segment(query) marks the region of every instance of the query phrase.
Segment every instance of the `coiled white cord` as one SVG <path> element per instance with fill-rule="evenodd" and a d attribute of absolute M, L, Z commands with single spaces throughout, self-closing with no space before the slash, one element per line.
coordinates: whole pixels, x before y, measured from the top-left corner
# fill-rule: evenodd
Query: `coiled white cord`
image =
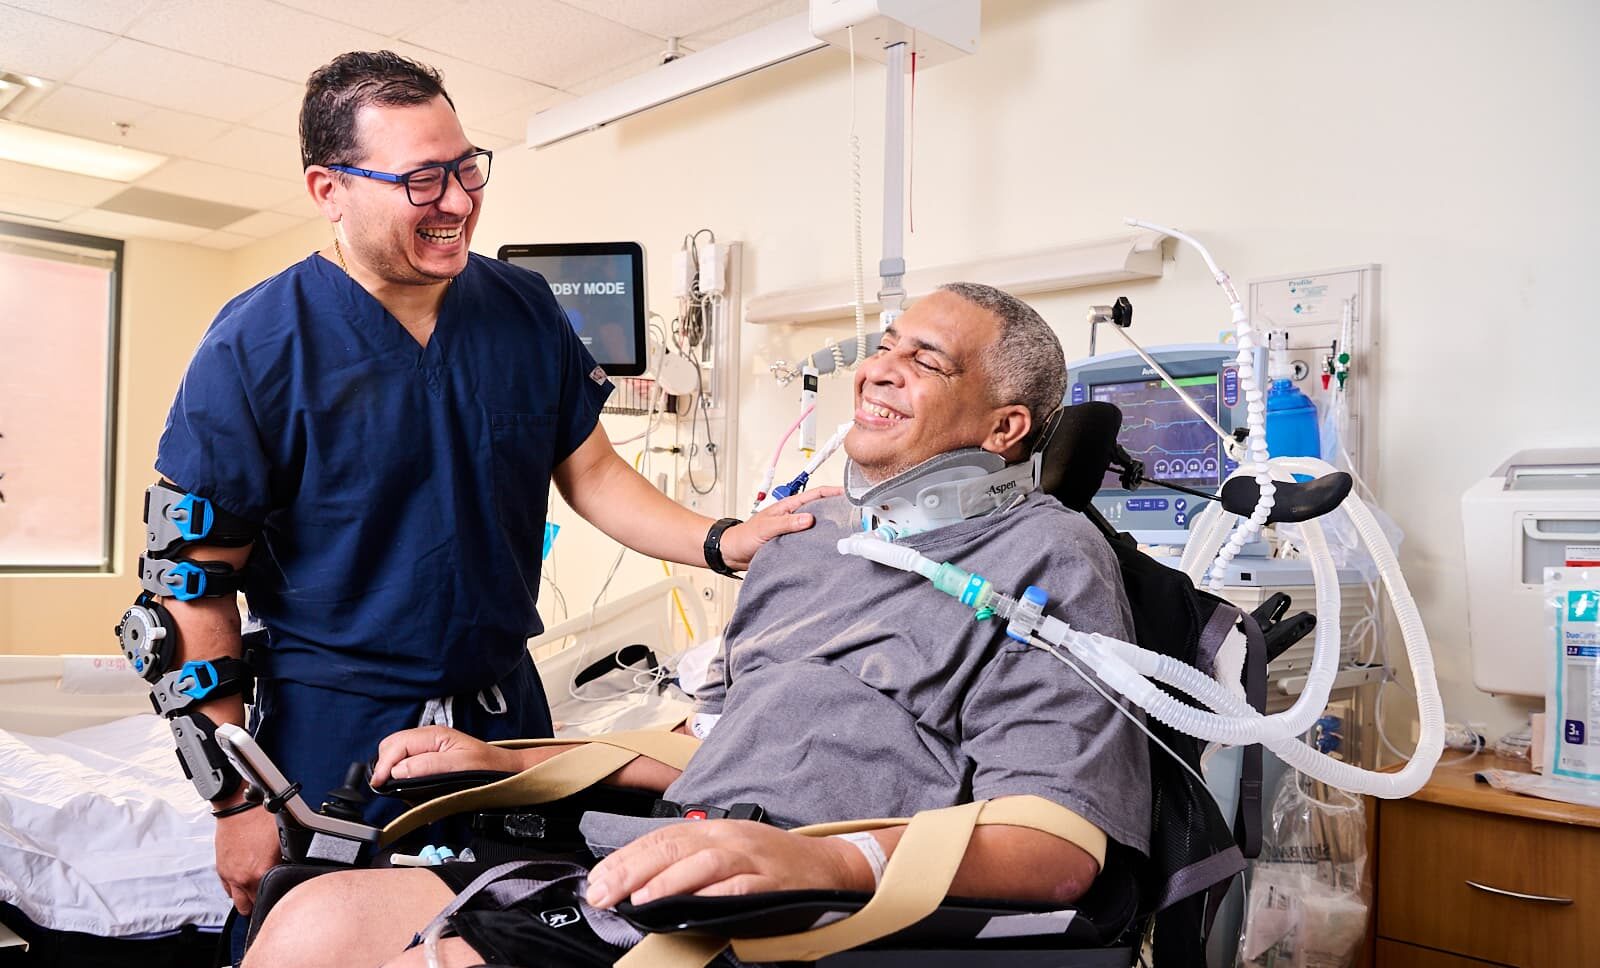
<path fill-rule="evenodd" d="M 854 360 L 847 368 L 836 342 L 830 343 L 836 366 L 835 372 L 842 372 L 860 365 L 865 358 L 866 346 L 864 279 L 862 175 L 860 140 L 856 130 L 856 59 L 852 26 L 848 31 L 850 52 L 851 120 L 849 142 L 851 172 L 852 210 L 854 249 L 854 316 L 856 335 L 856 351 Z"/>

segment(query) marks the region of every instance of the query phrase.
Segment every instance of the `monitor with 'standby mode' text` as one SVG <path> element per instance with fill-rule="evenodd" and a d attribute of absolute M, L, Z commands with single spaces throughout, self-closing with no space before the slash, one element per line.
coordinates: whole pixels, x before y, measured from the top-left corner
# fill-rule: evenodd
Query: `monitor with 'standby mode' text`
<path fill-rule="evenodd" d="M 583 345 L 608 374 L 615 376 L 639 376 L 647 366 L 643 248 L 636 242 L 567 243 L 509 244 L 499 248 L 498 259 L 538 273 L 546 280 Z"/>

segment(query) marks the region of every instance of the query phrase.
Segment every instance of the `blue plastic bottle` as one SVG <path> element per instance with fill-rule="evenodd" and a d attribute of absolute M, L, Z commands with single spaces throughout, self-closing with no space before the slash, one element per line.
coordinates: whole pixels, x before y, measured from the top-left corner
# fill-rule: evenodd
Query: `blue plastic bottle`
<path fill-rule="evenodd" d="M 1268 450 L 1272 457 L 1304 456 L 1321 457 L 1317 412 L 1313 401 L 1287 378 L 1276 378 L 1271 381 L 1267 395 L 1265 411 L 1265 431 Z M 1311 480 L 1310 476 L 1297 474 L 1296 479 L 1302 481 Z"/>
<path fill-rule="evenodd" d="M 1265 434 L 1270 457 L 1321 456 L 1319 424 L 1315 403 L 1291 381 L 1293 371 L 1289 356 L 1288 331 L 1270 331 L 1267 336 L 1269 385 L 1265 405 Z M 1296 479 L 1300 481 L 1312 480 L 1310 476 L 1297 474 Z"/>

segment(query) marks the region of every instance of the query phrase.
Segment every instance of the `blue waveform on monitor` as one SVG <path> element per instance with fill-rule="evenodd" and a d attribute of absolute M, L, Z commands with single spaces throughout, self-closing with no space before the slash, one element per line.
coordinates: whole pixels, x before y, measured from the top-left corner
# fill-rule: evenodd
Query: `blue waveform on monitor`
<path fill-rule="evenodd" d="M 1186 406 L 1175 390 L 1161 381 L 1137 381 L 1129 383 L 1101 385 L 1093 388 L 1092 398 L 1114 404 L 1122 411 L 1124 419 L 1119 441 L 1131 456 L 1144 462 L 1146 474 L 1152 478 L 1194 486 L 1214 486 L 1220 482 L 1220 444 L 1212 428 Z M 1185 386 L 1189 394 L 1206 412 L 1217 413 L 1218 388 L 1214 382 Z M 1119 487 L 1115 479 L 1109 474 L 1104 486 Z"/>

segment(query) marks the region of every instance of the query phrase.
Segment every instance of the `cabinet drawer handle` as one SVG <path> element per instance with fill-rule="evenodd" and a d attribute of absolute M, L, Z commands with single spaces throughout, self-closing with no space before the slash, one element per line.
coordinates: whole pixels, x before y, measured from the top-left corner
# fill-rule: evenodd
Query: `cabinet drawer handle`
<path fill-rule="evenodd" d="M 1574 903 L 1572 898 L 1531 894 L 1513 891 L 1490 886 L 1467 879 L 1465 883 L 1472 888 L 1491 894 L 1529 901 L 1561 905 L 1570 905 Z"/>

